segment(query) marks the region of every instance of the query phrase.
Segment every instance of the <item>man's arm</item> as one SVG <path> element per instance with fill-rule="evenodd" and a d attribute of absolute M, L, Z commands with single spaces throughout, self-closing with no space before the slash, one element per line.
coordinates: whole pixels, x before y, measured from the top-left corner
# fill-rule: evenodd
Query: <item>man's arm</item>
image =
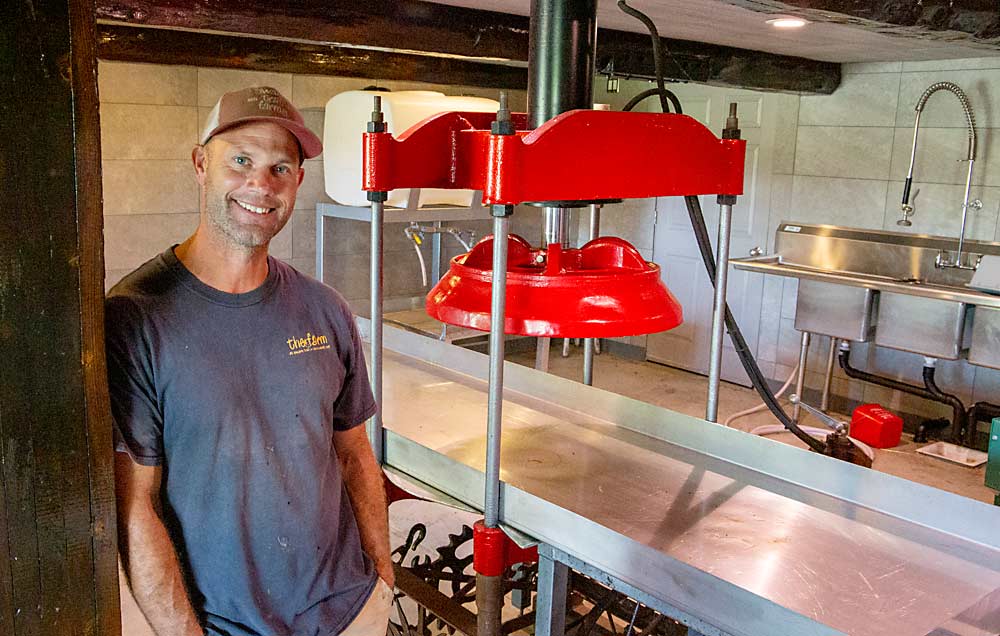
<path fill-rule="evenodd" d="M 132 592 L 138 605 L 157 636 L 201 636 L 204 632 L 198 621 L 186 591 L 176 551 L 159 514 L 162 468 L 138 465 L 126 453 L 115 452 L 116 490 L 120 552 Z"/>
<path fill-rule="evenodd" d="M 335 431 L 333 439 L 347 491 L 357 522 L 363 549 L 373 560 L 378 574 L 391 588 L 394 584 L 394 574 L 391 560 L 388 527 L 388 512 L 382 471 L 375 459 L 367 437 L 365 426 L 359 425 L 345 431 Z"/>

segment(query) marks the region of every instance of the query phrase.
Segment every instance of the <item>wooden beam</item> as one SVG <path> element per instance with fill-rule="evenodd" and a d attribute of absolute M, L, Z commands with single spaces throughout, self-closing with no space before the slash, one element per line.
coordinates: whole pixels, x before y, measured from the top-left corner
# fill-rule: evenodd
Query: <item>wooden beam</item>
<path fill-rule="evenodd" d="M 445 57 L 408 54 L 338 46 L 197 32 L 103 24 L 98 26 L 98 56 L 105 60 L 234 68 L 251 70 L 330 75 L 378 80 L 402 80 L 455 85 L 523 90 L 527 84 L 527 74 L 524 68 Z"/>
<path fill-rule="evenodd" d="M 780 91 L 819 94 L 832 94 L 840 84 L 841 72 L 839 64 L 753 51 L 725 46 L 661 38 L 664 57 L 663 69 L 667 79 L 769 91 Z M 648 35 L 628 32 L 599 30 L 598 37 L 597 66 L 598 70 L 613 68 L 616 73 L 634 77 L 655 78 L 651 39 Z"/>
<path fill-rule="evenodd" d="M 386 55 L 414 53 L 458 56 L 468 62 L 494 62 L 498 59 L 524 63 L 528 60 L 528 17 L 449 6 L 415 0 L 357 2 L 341 0 L 302 0 L 284 5 L 255 0 L 223 5 L 215 0 L 98 0 L 98 17 L 107 23 L 198 31 L 295 41 L 307 46 L 377 47 L 390 50 Z M 671 78 L 753 89 L 829 94 L 840 84 L 840 65 L 735 48 L 663 38 L 664 49 L 671 53 L 666 68 Z M 625 76 L 653 77 L 652 46 L 646 34 L 600 29 L 598 35 L 598 69 L 610 67 Z M 302 54 L 299 61 L 275 58 L 258 62 L 261 45 L 249 43 L 254 55 L 241 55 L 236 40 L 223 46 L 230 54 L 216 54 L 217 48 L 209 49 L 207 65 L 237 65 L 241 68 L 264 68 L 294 72 L 293 68 L 308 65 L 308 55 Z M 140 39 L 117 45 L 114 59 L 137 59 L 144 54 L 125 49 L 144 45 Z M 146 53 L 168 62 L 174 56 L 188 60 L 204 57 L 202 52 L 182 51 L 172 46 L 169 53 Z M 341 48 L 335 55 L 357 56 Z M 439 73 L 434 83 L 447 82 Z M 416 62 L 403 62 L 399 66 L 416 66 Z"/>
<path fill-rule="evenodd" d="M 0 23 L 0 139 L 0 195 L 8 208 L 0 219 L 0 404 L 0 632 L 6 636 L 98 634 L 112 636 L 120 633 L 112 462 L 112 446 L 103 349 L 103 278 L 100 156 L 93 0 L 53 0 L 4 2 Z"/>
<path fill-rule="evenodd" d="M 724 0 L 730 4 L 761 12 L 776 13 L 790 12 L 814 21 L 852 24 L 859 27 L 916 39 L 941 40 L 992 49 L 1000 48 L 1000 8 L 995 0 L 962 0 L 955 2 L 948 0 L 883 0 L 876 2 L 859 0 Z"/>

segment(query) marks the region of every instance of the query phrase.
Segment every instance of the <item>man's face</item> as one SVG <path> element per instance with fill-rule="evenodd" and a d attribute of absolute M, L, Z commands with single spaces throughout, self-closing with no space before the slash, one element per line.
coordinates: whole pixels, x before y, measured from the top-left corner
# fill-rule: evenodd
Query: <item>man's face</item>
<path fill-rule="evenodd" d="M 195 147 L 192 155 L 198 180 L 201 185 L 202 227 L 231 247 L 246 250 L 263 247 L 283 228 L 294 208 L 295 197 L 304 174 L 300 164 L 299 147 L 293 135 L 281 126 L 268 122 L 253 122 L 219 133 L 204 146 Z"/>

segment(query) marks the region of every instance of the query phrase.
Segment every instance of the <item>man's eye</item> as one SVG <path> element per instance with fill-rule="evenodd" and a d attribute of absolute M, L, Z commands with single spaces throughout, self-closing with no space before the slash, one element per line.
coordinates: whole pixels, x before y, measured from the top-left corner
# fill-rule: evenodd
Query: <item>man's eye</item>
<path fill-rule="evenodd" d="M 275 168 L 275 172 L 279 174 L 287 174 L 291 171 L 290 170 L 287 166 L 278 166 Z"/>
<path fill-rule="evenodd" d="M 249 163 L 249 158 L 245 156 L 236 156 L 234 160 L 236 164 L 241 165 L 248 165 Z"/>

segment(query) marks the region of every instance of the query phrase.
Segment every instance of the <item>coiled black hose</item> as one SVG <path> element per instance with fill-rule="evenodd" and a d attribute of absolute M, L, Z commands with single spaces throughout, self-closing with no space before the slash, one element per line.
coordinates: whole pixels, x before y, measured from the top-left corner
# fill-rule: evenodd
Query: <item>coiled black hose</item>
<path fill-rule="evenodd" d="M 782 425 L 817 453 L 826 454 L 826 446 L 801 429 L 784 411 L 760 370 L 738 325 L 727 304 L 725 308 L 725 323 L 735 350 L 754 388 L 761 397 L 763 402 Z M 682 114 L 680 102 L 674 93 L 665 88 L 660 60 L 660 45 L 658 33 L 651 20 L 641 12 L 628 6 L 624 0 L 619 0 L 618 5 L 624 12 L 642 21 L 647 27 L 653 40 L 653 49 L 655 58 L 655 70 L 657 77 L 657 88 L 648 90 L 632 99 L 623 110 L 629 111 L 643 99 L 653 94 L 658 94 L 663 112 L 670 112 L 667 105 L 668 100 L 672 103 L 677 114 Z M 684 196 L 685 203 L 701 257 L 713 288 L 716 284 L 717 267 L 702 210 L 697 196 Z"/>

